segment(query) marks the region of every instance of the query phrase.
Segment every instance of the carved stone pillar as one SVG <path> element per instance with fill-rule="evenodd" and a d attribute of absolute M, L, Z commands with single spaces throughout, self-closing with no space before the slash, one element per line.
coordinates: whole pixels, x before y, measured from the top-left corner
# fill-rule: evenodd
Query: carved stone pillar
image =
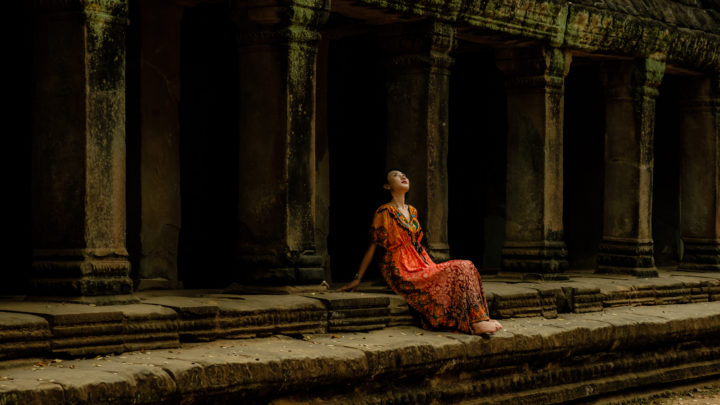
<path fill-rule="evenodd" d="M 498 66 L 506 76 L 508 115 L 507 188 L 506 240 L 502 252 L 502 266 L 504 270 L 541 273 L 548 275 L 564 271 L 568 266 L 566 245 L 563 239 L 563 138 L 564 80 L 569 70 L 571 57 L 564 49 L 537 47 L 499 50 L 496 54 Z"/>
<path fill-rule="evenodd" d="M 316 62 L 320 25 L 328 18 L 329 0 L 288 1 L 280 0 L 247 1 L 236 0 L 233 9 L 238 31 L 240 90 L 239 133 L 240 139 L 238 259 L 241 273 L 238 278 L 246 282 L 277 284 L 319 282 L 324 277 L 323 258 L 316 255 L 314 234 L 316 174 L 315 152 Z"/>
<path fill-rule="evenodd" d="M 720 76 L 711 78 L 688 79 L 688 85 L 686 89 L 687 98 L 682 102 L 681 141 L 681 233 L 684 244 L 684 254 L 678 269 L 692 271 L 720 271 Z"/>
<path fill-rule="evenodd" d="M 429 253 L 434 260 L 443 261 L 449 259 L 448 233 L 447 229 L 448 207 L 447 153 L 448 147 L 448 125 L 449 69 L 453 61 L 449 54 L 455 43 L 454 30 L 451 26 L 441 23 L 434 22 L 403 26 L 392 32 L 387 32 L 382 41 L 388 54 L 387 121 L 387 162 L 389 167 L 398 167 L 407 173 L 411 182 L 411 189 L 407 200 L 418 209 Z"/>
<path fill-rule="evenodd" d="M 665 69 L 665 61 L 649 58 L 628 62 L 607 63 L 603 75 L 606 103 L 605 181 L 604 197 L 603 239 L 599 248 L 597 273 L 621 273 L 644 277 L 657 276 L 653 255 L 652 222 L 652 189 L 654 160 L 653 153 L 653 144 L 655 113 L 655 101 L 658 95 L 658 87 L 663 77 Z"/>
<path fill-rule="evenodd" d="M 184 7 L 191 5 L 195 2 L 174 0 L 145 0 L 139 2 L 141 34 L 141 137 L 140 156 L 141 200 L 140 257 L 136 283 L 138 290 L 153 288 L 178 288 L 177 258 L 178 252 L 178 241 L 181 223 L 179 137 L 180 139 L 178 108 L 180 93 L 180 37 L 181 21 Z"/>
<path fill-rule="evenodd" d="M 33 123 L 32 132 L 32 207 L 33 237 L 32 290 L 34 294 L 60 296 L 94 296 L 130 293 L 132 289 L 125 239 L 126 220 L 125 207 L 125 35 L 127 23 L 127 2 L 123 0 L 92 1 L 88 0 L 58 1 L 38 1 L 34 1 L 35 25 L 32 102 Z"/>

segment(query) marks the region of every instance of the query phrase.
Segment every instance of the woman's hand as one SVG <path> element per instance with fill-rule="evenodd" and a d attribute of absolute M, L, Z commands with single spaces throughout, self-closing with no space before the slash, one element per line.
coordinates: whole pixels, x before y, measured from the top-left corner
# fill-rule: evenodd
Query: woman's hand
<path fill-rule="evenodd" d="M 353 291 L 360 285 L 360 281 L 372 259 L 375 253 L 376 245 L 371 243 L 368 248 L 363 258 L 359 268 L 358 272 L 353 280 L 349 283 L 338 289 L 337 291 Z"/>
<path fill-rule="evenodd" d="M 349 283 L 339 288 L 337 291 L 353 291 L 359 286 L 360 282 L 359 278 L 356 278 Z"/>

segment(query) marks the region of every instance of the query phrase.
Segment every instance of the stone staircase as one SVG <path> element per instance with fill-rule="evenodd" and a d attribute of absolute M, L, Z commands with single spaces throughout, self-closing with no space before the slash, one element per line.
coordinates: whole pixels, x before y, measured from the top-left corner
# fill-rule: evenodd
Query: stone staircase
<path fill-rule="evenodd" d="M 664 271 L 658 279 L 641 279 L 576 272 L 565 282 L 529 282 L 509 277 L 484 277 L 492 316 L 503 319 L 504 331 L 488 337 L 419 330 L 401 298 L 368 285 L 359 293 L 309 292 L 293 295 L 241 295 L 212 291 L 162 291 L 137 294 L 140 304 L 102 306 L 9 299 L 0 302 L 0 404 L 51 403 L 272 403 L 389 403 L 551 403 L 592 398 L 631 389 L 720 376 L 720 275 Z"/>

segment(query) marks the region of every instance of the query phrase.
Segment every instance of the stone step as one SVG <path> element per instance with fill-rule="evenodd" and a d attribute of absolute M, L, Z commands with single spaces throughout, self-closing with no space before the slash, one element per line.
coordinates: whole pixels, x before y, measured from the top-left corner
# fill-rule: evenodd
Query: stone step
<path fill-rule="evenodd" d="M 373 292 L 338 293 L 301 291 L 301 295 L 241 295 L 212 291 L 185 290 L 144 292 L 135 295 L 140 304 L 97 306 L 73 303 L 23 301 L 16 299 L 0 301 L 0 360 L 18 359 L 36 356 L 60 356 L 64 358 L 101 355 L 132 350 L 177 347 L 181 342 L 204 341 L 227 338 L 251 338 L 282 334 L 294 335 L 333 332 L 369 331 L 389 326 L 418 325 L 403 298 L 393 294 L 383 294 L 377 286 L 367 285 Z M 502 319 L 533 317 L 555 318 L 567 313 L 593 313 L 616 307 L 720 301 L 720 274 L 661 271 L 661 278 L 641 279 L 615 275 L 596 275 L 591 272 L 570 273 L 570 280 L 535 282 L 488 276 L 484 277 L 485 288 L 492 317 Z"/>
<path fill-rule="evenodd" d="M 394 327 L 367 332 L 317 334 L 292 337 L 280 335 L 264 338 L 187 343 L 176 349 L 151 350 L 83 360 L 47 360 L 0 369 L 0 405 L 26 403 L 150 403 L 171 402 L 196 403 L 332 403 L 355 404 L 385 403 L 402 404 L 444 403 L 480 404 L 489 403 L 553 403 L 597 399 L 623 390 L 678 383 L 699 378 L 717 378 L 720 374 L 720 302 L 610 308 L 601 312 L 563 314 L 552 320 L 540 317 L 511 319 L 503 322 L 505 329 L 488 338 L 445 332 L 430 332 L 414 327 Z"/>

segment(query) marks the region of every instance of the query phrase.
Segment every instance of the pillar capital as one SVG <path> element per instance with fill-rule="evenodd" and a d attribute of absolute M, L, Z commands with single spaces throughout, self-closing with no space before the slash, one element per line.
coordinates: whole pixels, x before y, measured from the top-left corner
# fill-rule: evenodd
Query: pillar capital
<path fill-rule="evenodd" d="M 506 75 L 506 86 L 509 91 L 535 91 L 540 88 L 562 92 L 564 87 L 564 80 L 569 71 L 572 58 L 570 52 L 565 49 L 542 45 L 520 48 L 504 48 L 495 50 L 497 67 Z"/>
<path fill-rule="evenodd" d="M 267 43 L 287 42 L 304 43 L 316 43 L 321 37 L 317 29 L 324 24 L 329 16 L 330 0 L 232 0 L 231 5 L 233 19 L 238 26 L 237 35 L 239 46 Z"/>
<path fill-rule="evenodd" d="M 635 102 L 645 100 L 653 101 L 659 95 L 658 88 L 661 83 L 664 76 L 665 68 L 665 61 L 661 58 L 639 58 L 639 59 L 628 61 L 613 61 L 604 63 L 602 71 L 602 79 L 605 90 L 605 98 L 608 100 L 628 98 L 632 98 Z"/>
<path fill-rule="evenodd" d="M 457 44 L 454 28 L 447 24 L 435 21 L 424 21 L 419 23 L 394 26 L 382 33 L 383 38 L 382 45 L 387 55 L 386 64 L 391 69 L 403 69 L 407 67 L 432 68 L 438 69 L 438 73 L 449 75 L 449 70 L 454 61 L 450 54 Z"/>

